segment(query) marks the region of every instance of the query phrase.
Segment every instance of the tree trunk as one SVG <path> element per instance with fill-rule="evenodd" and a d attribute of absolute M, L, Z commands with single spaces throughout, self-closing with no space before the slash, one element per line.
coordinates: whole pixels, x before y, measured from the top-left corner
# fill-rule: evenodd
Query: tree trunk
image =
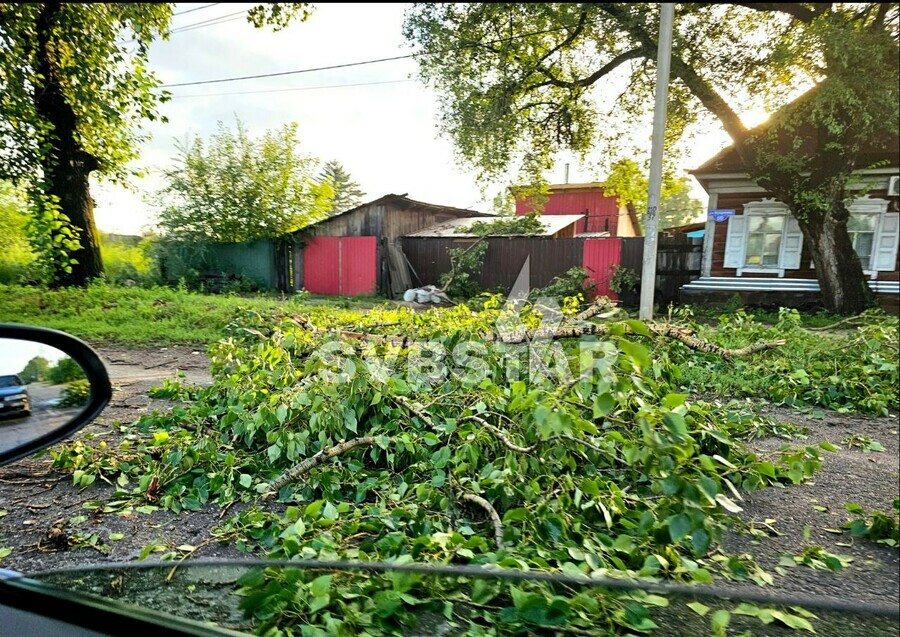
<path fill-rule="evenodd" d="M 43 82 L 36 84 L 34 92 L 35 104 L 40 120 L 50 125 L 49 141 L 51 150 L 43 158 L 42 165 L 47 194 L 57 197 L 61 211 L 67 216 L 79 235 L 80 248 L 69 254 L 78 263 L 72 264 L 72 272 L 57 271 L 54 284 L 85 286 L 88 281 L 102 275 L 103 270 L 89 187 L 89 174 L 98 167 L 96 158 L 84 150 L 77 138 L 76 131 L 77 118 L 72 106 L 66 102 L 57 65 L 58 53 L 52 41 L 52 33 L 63 7 L 60 2 L 44 3 L 36 23 L 38 70 Z"/>
<path fill-rule="evenodd" d="M 55 278 L 55 286 L 84 286 L 92 279 L 100 277 L 103 271 L 97 231 L 94 220 L 94 205 L 89 189 L 89 172 L 76 162 L 62 162 L 52 168 L 52 178 L 48 179 L 49 185 L 48 193 L 58 197 L 61 210 L 65 213 L 74 227 L 78 229 L 80 248 L 69 254 L 77 262 L 72 265 L 72 272 L 58 272 Z"/>
<path fill-rule="evenodd" d="M 846 221 L 840 221 L 839 217 L 846 219 L 846 215 L 836 214 L 833 210 L 823 215 L 814 213 L 800 214 L 800 226 L 812 254 L 823 301 L 829 311 L 838 314 L 855 315 L 874 305 L 875 299 L 866 279 L 860 262 L 854 250 L 846 228 Z M 843 202 L 837 202 L 835 206 L 843 208 Z M 804 223 L 803 218 L 815 220 Z"/>

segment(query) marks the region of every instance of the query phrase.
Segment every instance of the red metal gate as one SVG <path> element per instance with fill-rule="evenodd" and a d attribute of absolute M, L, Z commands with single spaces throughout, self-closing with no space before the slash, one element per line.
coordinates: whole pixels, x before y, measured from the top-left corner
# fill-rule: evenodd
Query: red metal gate
<path fill-rule="evenodd" d="M 609 288 L 612 266 L 620 264 L 621 260 L 621 239 L 609 238 L 600 238 L 598 239 L 585 239 L 583 251 L 583 267 L 589 272 L 589 277 L 595 284 L 594 292 L 598 296 L 602 295 L 616 300 L 618 295 Z"/>
<path fill-rule="evenodd" d="M 317 237 L 309 241 L 305 247 L 303 256 L 304 288 L 311 293 L 329 295 L 366 295 L 375 293 L 377 284 L 377 236 L 364 236 L 362 237 Z"/>

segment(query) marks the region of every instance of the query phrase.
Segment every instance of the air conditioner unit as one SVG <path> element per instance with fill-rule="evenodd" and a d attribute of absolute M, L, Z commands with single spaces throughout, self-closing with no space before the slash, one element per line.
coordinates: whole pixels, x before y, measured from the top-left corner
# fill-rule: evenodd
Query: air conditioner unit
<path fill-rule="evenodd" d="M 890 176 L 887 192 L 888 196 L 900 196 L 900 176 Z"/>

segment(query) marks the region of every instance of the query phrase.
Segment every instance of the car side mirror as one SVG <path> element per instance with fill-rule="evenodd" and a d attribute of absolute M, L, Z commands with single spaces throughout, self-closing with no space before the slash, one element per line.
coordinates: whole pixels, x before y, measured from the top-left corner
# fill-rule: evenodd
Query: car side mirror
<path fill-rule="evenodd" d="M 104 365 L 97 354 L 87 344 L 72 336 L 56 330 L 11 324 L 0 324 L 0 465 L 22 458 L 68 437 L 95 419 L 107 404 L 111 396 L 111 385 Z"/>

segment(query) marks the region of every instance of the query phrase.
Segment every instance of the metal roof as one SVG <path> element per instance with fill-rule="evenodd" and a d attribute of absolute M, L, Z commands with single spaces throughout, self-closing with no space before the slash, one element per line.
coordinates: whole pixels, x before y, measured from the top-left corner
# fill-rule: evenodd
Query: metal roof
<path fill-rule="evenodd" d="M 469 233 L 462 233 L 456 231 L 460 228 L 466 227 L 477 221 L 490 223 L 490 219 L 483 217 L 463 217 L 446 221 L 407 235 L 411 237 L 453 237 L 462 238 L 479 236 Z M 535 236 L 551 236 L 584 218 L 584 215 L 541 215 L 537 217 L 544 226 L 543 232 Z"/>

